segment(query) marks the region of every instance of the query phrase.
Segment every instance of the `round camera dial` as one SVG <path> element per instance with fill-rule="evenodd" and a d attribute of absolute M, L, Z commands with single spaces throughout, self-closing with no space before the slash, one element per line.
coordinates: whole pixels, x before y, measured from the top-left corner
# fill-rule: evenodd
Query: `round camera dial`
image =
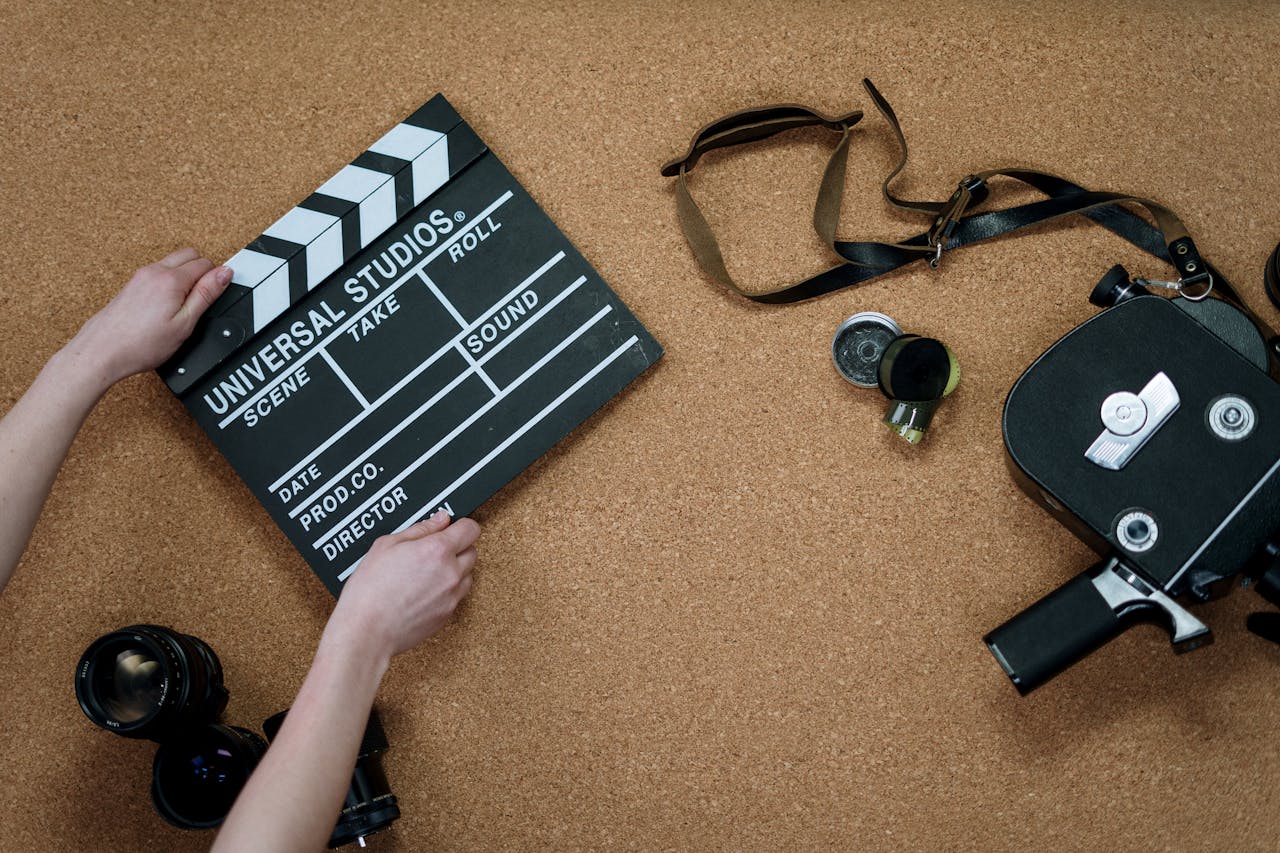
<path fill-rule="evenodd" d="M 1256 426 L 1257 418 L 1254 408 L 1245 398 L 1235 395 L 1223 395 L 1212 402 L 1206 416 L 1209 427 L 1219 439 L 1232 442 L 1242 440 L 1250 435 Z"/>
<path fill-rule="evenodd" d="M 1153 516 L 1142 510 L 1134 510 L 1124 514 L 1118 519 L 1115 530 L 1116 537 L 1122 547 L 1133 553 L 1141 553 L 1149 550 L 1156 544 L 1160 533 L 1158 525 Z"/>
<path fill-rule="evenodd" d="M 1112 394 L 1105 399 L 1101 408 L 1101 420 L 1106 428 L 1117 435 L 1124 436 L 1132 435 L 1142 428 L 1147 418 L 1147 406 L 1138 395 L 1127 391 L 1120 391 Z"/>

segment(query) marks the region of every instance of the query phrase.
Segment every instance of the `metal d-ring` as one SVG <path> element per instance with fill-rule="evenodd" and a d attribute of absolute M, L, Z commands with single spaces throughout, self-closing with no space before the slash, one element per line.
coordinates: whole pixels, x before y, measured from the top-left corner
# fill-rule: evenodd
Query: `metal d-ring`
<path fill-rule="evenodd" d="M 1180 287 L 1179 291 L 1184 298 L 1194 302 L 1199 302 L 1206 298 L 1213 290 L 1214 281 L 1212 273 L 1207 273 L 1207 281 L 1202 292 L 1195 294 L 1188 293 L 1185 287 Z M 1181 279 L 1179 284 L 1182 284 Z"/>

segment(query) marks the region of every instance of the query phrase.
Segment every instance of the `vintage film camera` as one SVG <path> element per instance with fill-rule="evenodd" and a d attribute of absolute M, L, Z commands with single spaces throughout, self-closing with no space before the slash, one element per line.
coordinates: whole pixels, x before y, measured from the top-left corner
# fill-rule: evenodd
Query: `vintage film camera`
<path fill-rule="evenodd" d="M 1280 546 L 1275 538 L 1280 528 L 1280 386 L 1272 377 L 1270 348 L 1275 346 L 1253 317 L 1222 298 L 1157 297 L 1116 266 L 1096 286 L 1089 300 L 1105 310 L 1068 333 L 1032 364 L 1010 390 L 1003 415 L 1003 433 L 1011 471 L 1025 492 L 1100 555 L 1100 561 L 987 635 L 984 640 L 1021 695 L 1030 692 L 1139 621 L 1165 626 L 1178 653 L 1210 643 L 1211 631 L 1178 602 L 1195 603 L 1222 594 L 1239 575 L 1274 602 L 1280 603 Z"/>

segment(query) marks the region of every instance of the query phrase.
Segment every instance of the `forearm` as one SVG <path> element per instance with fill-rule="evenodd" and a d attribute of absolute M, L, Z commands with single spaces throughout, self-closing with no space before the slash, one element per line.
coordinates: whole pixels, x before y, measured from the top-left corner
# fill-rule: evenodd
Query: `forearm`
<path fill-rule="evenodd" d="M 42 507 L 75 436 L 90 411 L 110 385 L 113 379 L 78 340 L 73 340 L 47 363 L 29 390 L 0 421 L 0 590 L 4 587 L 23 553 Z"/>
<path fill-rule="evenodd" d="M 323 849 L 337 820 L 353 772 L 359 744 L 365 730 L 374 696 L 390 659 L 390 651 L 377 646 L 371 635 L 339 619 L 331 619 L 324 633 L 311 668 L 277 736 L 236 801 L 214 844 L 213 851 L 315 851 Z"/>

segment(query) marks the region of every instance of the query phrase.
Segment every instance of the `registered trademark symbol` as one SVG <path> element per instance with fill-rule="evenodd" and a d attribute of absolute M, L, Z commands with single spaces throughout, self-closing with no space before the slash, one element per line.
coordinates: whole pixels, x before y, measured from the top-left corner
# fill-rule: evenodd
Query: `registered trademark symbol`
<path fill-rule="evenodd" d="M 454 220 L 458 222 L 462 222 L 465 218 L 465 213 L 461 211 L 456 211 L 453 216 Z"/>

